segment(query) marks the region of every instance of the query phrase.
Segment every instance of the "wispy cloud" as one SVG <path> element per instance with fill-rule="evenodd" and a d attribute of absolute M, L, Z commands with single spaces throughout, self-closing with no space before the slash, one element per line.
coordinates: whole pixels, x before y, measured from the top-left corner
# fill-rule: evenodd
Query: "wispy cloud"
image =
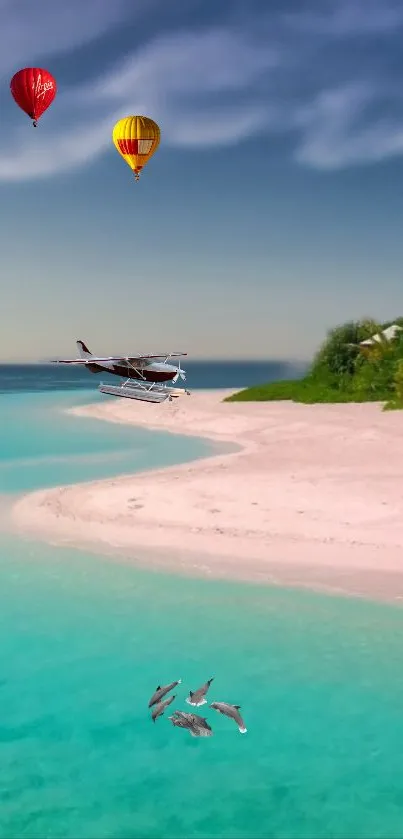
<path fill-rule="evenodd" d="M 6 76 L 20 66 L 40 58 L 54 55 L 71 50 L 95 40 L 130 14 L 130 0 L 75 0 L 36 0 L 0 0 L 0 74 Z"/>
<path fill-rule="evenodd" d="M 387 33 L 394 32 L 403 25 L 403 6 L 400 0 L 393 2 L 374 0 L 351 0 L 347 2 L 343 0 L 336 3 L 331 0 L 323 0 L 313 8 L 302 7 L 299 12 L 285 13 L 284 17 L 288 24 L 303 33 L 308 33 L 335 38 L 360 36 L 373 33 L 378 36 Z"/>
<path fill-rule="evenodd" d="M 367 114 L 376 99 L 376 90 L 363 84 L 343 87 L 322 92 L 308 109 L 300 115 L 300 121 L 302 136 L 296 155 L 297 162 L 326 170 L 338 169 L 353 164 L 362 164 L 379 161 L 403 153 L 403 117 L 381 116 L 374 120 Z"/>
<path fill-rule="evenodd" d="M 239 143 L 257 134 L 285 133 L 294 140 L 294 159 L 301 165 L 327 169 L 383 159 L 403 152 L 403 96 L 396 82 L 396 68 L 392 59 L 400 46 L 398 37 L 403 27 L 403 6 L 394 0 L 312 0 L 295 12 L 250 14 L 241 26 L 231 18 L 225 26 L 220 24 L 155 34 L 148 42 L 111 66 L 104 74 L 60 92 L 52 115 L 32 139 L 18 114 L 10 125 L 10 137 L 0 143 L 0 180 L 16 181 L 48 176 L 83 166 L 111 148 L 111 128 L 118 118 L 129 113 L 147 113 L 161 124 L 165 144 L 173 146 L 204 147 Z M 85 0 L 69 0 L 68 5 L 49 0 L 0 0 L 0 31 L 6 47 L 0 55 L 0 75 L 6 76 L 16 64 L 67 52 L 106 33 L 120 21 L 133 16 L 133 5 L 127 0 Z M 137 13 L 145 11 L 145 2 L 136 6 Z"/>

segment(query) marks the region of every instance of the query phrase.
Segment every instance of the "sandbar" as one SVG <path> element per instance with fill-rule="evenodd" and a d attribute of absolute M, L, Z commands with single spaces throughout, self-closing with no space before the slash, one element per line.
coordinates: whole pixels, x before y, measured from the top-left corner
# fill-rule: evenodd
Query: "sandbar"
<path fill-rule="evenodd" d="M 164 404 L 148 404 L 116 399 L 72 409 L 73 414 L 199 437 L 234 445 L 234 450 L 174 467 L 33 492 L 16 501 L 11 518 L 19 531 L 58 544 L 68 544 L 122 555 L 149 566 L 202 575 L 278 585 L 304 586 L 329 592 L 400 602 L 403 598 L 403 413 L 383 412 L 380 404 L 305 405 L 288 402 L 228 403 L 222 401 L 229 391 L 199 391 Z"/>

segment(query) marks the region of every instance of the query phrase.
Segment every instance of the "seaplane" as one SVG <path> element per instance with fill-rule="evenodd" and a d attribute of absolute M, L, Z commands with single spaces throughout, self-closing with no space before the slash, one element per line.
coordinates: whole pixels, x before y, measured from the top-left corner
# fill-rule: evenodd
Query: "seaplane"
<path fill-rule="evenodd" d="M 180 359 L 188 354 L 179 352 L 128 356 L 94 356 L 83 341 L 79 340 L 76 342 L 79 358 L 61 359 L 52 360 L 52 363 L 78 365 L 83 366 L 91 373 L 108 373 L 119 377 L 124 380 L 118 385 L 100 383 L 99 389 L 101 393 L 148 402 L 164 402 L 184 394 L 191 395 L 187 389 L 173 387 L 179 379 L 186 382 L 186 374 L 180 365 Z M 172 358 L 179 358 L 178 366 L 169 363 Z"/>

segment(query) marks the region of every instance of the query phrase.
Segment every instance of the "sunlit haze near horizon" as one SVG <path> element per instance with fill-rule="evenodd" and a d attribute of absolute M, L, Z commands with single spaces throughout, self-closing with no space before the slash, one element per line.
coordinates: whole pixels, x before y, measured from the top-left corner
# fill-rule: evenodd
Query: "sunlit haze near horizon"
<path fill-rule="evenodd" d="M 0 93 L 1 127 L 0 146 L 2 327 L 0 337 L 0 361 L 31 361 L 76 354 L 75 339 L 82 338 L 96 354 L 185 351 L 193 358 L 309 359 L 330 327 L 351 318 L 370 316 L 383 321 L 403 314 L 402 251 L 403 184 L 403 101 L 402 68 L 403 3 L 392 0 L 257 0 L 163 2 L 159 0 L 68 0 L 0 0 Z M 137 183 L 112 144 L 113 123 L 127 114 L 147 114 L 161 126 L 161 144 Z M 11 75 L 24 66 L 43 66 L 58 79 L 58 95 L 35 129 L 10 96 Z"/>

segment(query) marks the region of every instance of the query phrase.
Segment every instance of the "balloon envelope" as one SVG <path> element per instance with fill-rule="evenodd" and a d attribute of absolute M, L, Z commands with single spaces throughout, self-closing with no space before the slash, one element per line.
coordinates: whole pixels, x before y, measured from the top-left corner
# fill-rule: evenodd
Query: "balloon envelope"
<path fill-rule="evenodd" d="M 113 128 L 112 138 L 115 146 L 119 153 L 134 172 L 136 180 L 138 180 L 142 169 L 155 152 L 160 142 L 160 131 L 159 127 L 151 118 L 142 116 L 128 116 L 118 121 Z"/>
<path fill-rule="evenodd" d="M 10 85 L 11 94 L 19 107 L 36 123 L 36 122 L 47 109 L 53 101 L 56 95 L 57 89 L 57 84 L 55 79 L 47 70 L 40 68 L 23 68 L 16 73 L 11 80 Z"/>

